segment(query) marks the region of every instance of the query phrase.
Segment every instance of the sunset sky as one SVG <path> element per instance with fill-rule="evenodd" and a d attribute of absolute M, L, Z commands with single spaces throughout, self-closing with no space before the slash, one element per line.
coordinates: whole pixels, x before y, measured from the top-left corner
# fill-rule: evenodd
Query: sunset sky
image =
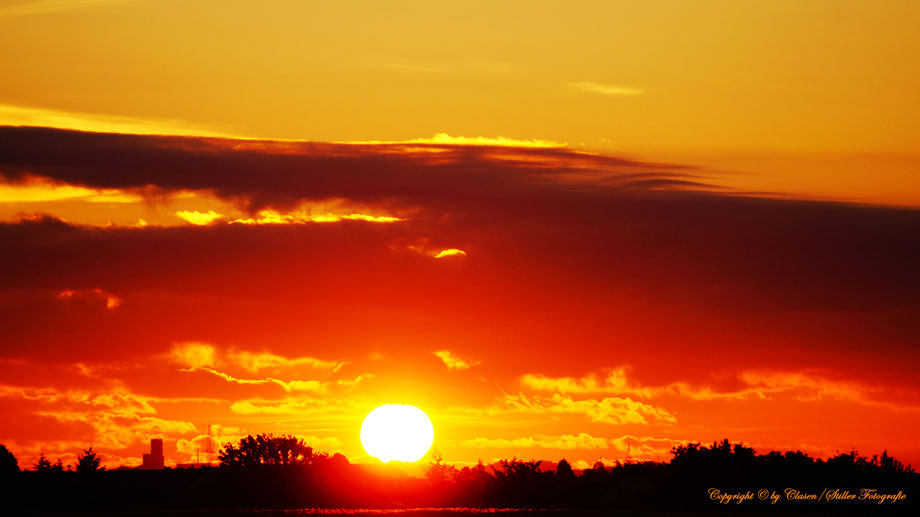
<path fill-rule="evenodd" d="M 219 444 L 257 433 L 296 434 L 320 450 L 371 463 L 357 436 L 365 414 L 382 403 L 414 404 L 431 416 L 435 448 L 457 466 L 504 458 L 569 459 L 575 467 L 631 459 L 667 460 L 674 445 L 728 438 L 759 450 L 797 449 L 822 458 L 840 451 L 883 452 L 920 466 L 920 147 L 920 3 L 904 1 L 791 0 L 787 1 L 381 2 L 102 0 L 5 0 L 0 4 L 0 440 L 29 468 L 41 453 L 72 463 L 81 449 L 93 444 L 109 467 L 139 464 L 151 438 L 164 438 L 168 464 L 193 461 L 211 423 Z"/>

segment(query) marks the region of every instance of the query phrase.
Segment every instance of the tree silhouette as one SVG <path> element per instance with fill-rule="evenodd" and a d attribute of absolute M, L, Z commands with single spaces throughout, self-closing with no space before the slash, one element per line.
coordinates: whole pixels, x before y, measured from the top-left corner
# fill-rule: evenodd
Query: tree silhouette
<path fill-rule="evenodd" d="M 563 459 L 556 465 L 555 475 L 557 479 L 575 479 L 575 474 L 570 464 L 567 460 Z"/>
<path fill-rule="evenodd" d="M 425 469 L 426 476 L 431 482 L 439 483 L 452 480 L 458 473 L 457 469 L 452 465 L 443 463 L 443 458 L 439 451 L 433 450 L 431 454 L 432 460 Z"/>
<path fill-rule="evenodd" d="M 250 467 L 260 465 L 286 465 L 309 464 L 313 461 L 313 449 L 306 445 L 304 441 L 291 435 L 275 437 L 271 434 L 263 433 L 255 437 L 251 435 L 241 439 L 238 446 L 226 442 L 219 454 L 220 466 L 225 467 Z"/>
<path fill-rule="evenodd" d="M 495 470 L 498 477 L 514 481 L 527 481 L 535 479 L 540 475 L 539 467 L 543 460 L 534 460 L 528 461 L 518 460 L 516 457 L 511 460 L 500 460 L 501 471 Z"/>
<path fill-rule="evenodd" d="M 898 473 L 912 473 L 913 469 L 908 465 L 903 464 L 902 462 L 888 455 L 886 449 L 880 458 L 873 457 L 873 464 L 877 465 L 887 472 Z"/>
<path fill-rule="evenodd" d="M 690 443 L 672 448 L 673 457 L 670 464 L 678 470 L 685 473 L 696 473 L 700 474 L 717 472 L 726 475 L 747 472 L 753 469 L 756 461 L 756 457 L 752 448 L 746 447 L 739 443 L 733 444 L 726 439 L 721 442 L 715 442 L 709 447 L 703 446 L 699 443 Z"/>
<path fill-rule="evenodd" d="M 464 467 L 455 475 L 454 480 L 459 486 L 464 487 L 467 492 L 473 494 L 484 495 L 488 486 L 496 480 L 480 458 L 478 462 L 474 467 Z"/>
<path fill-rule="evenodd" d="M 6 475 L 0 482 L 0 515 L 12 508 L 11 516 L 35 509 L 36 500 L 57 509 L 81 509 L 91 516 L 93 508 L 132 509 L 230 508 L 381 507 L 419 508 L 428 507 L 529 508 L 585 509 L 572 515 L 668 515 L 688 509 L 702 516 L 720 504 L 706 495 L 712 486 L 742 490 L 757 487 L 780 490 L 787 485 L 809 490 L 831 486 L 879 488 L 879 492 L 912 494 L 920 490 L 920 475 L 885 452 L 870 458 L 851 450 L 828 459 L 812 458 L 800 451 L 755 454 L 749 447 L 724 440 L 705 445 L 691 443 L 674 448 L 674 458 L 667 463 L 628 461 L 606 467 L 600 462 L 578 474 L 566 460 L 559 461 L 554 472 L 540 470 L 541 461 L 503 460 L 490 467 L 481 463 L 458 470 L 446 463 L 436 450 L 428 458 L 427 479 L 400 477 L 351 465 L 344 456 L 316 453 L 296 437 L 264 435 L 247 437 L 221 451 L 222 465 L 240 467 L 215 469 L 171 469 L 155 472 L 125 471 L 96 476 L 63 473 L 59 475 Z M 90 447 L 81 456 L 76 468 L 82 472 L 100 469 L 99 457 Z M 916 504 L 910 499 L 892 505 L 893 515 L 917 515 Z M 42 471 L 64 469 L 61 459 L 52 464 L 43 454 L 36 465 Z M 0 464 L 19 470 L 14 457 L 0 445 Z M 744 502 L 747 507 L 770 508 L 770 502 Z M 866 501 L 862 509 L 877 508 L 877 503 Z"/>
<path fill-rule="evenodd" d="M 20 471 L 16 457 L 7 449 L 5 445 L 0 444 L 0 475 L 15 473 Z"/>
<path fill-rule="evenodd" d="M 34 467 L 37 472 L 48 472 L 52 471 L 53 467 L 52 463 L 49 461 L 43 453 L 41 452 L 39 460 L 35 463 Z"/>
<path fill-rule="evenodd" d="M 101 467 L 101 458 L 92 448 L 84 449 L 82 454 L 78 458 L 76 470 L 82 473 L 89 472 L 93 472 L 105 470 L 105 467 Z"/>

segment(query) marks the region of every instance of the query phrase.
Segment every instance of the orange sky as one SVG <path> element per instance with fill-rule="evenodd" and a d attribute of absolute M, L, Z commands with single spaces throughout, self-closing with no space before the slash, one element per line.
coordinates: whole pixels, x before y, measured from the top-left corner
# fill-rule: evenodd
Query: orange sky
<path fill-rule="evenodd" d="M 71 462 L 81 447 L 96 445 L 110 465 L 138 463 L 150 437 L 165 437 L 168 462 L 192 460 L 210 423 L 222 442 L 257 432 L 297 433 L 320 449 L 368 462 L 357 440 L 362 417 L 380 403 L 411 403 L 429 412 L 435 427 L 435 444 L 447 461 L 460 464 L 511 456 L 574 460 L 667 459 L 670 447 L 688 440 L 739 439 L 761 450 L 791 447 L 820 457 L 855 448 L 920 463 L 918 362 L 920 193 L 920 96 L 920 7 L 910 2 L 724 2 L 440 3 L 179 2 L 143 0 L 4 1 L 0 13 L 0 230 L 0 439 L 28 466 L 42 452 Z"/>
<path fill-rule="evenodd" d="M 121 123 L 157 132 L 166 130 L 329 141 L 403 140 L 441 133 L 552 140 L 578 147 L 654 160 L 665 154 L 719 170 L 721 180 L 743 188 L 865 202 L 916 206 L 920 201 L 918 134 L 920 67 L 916 29 L 920 8 L 914 1 L 777 0 L 769 2 L 589 1 L 563 5 L 555 2 L 464 2 L 450 5 L 421 1 L 320 3 L 280 0 L 268 8 L 257 2 L 206 0 L 191 3 L 175 0 L 7 0 L 0 13 L 0 64 L 7 78 L 0 85 L 0 122 L 41 125 Z"/>

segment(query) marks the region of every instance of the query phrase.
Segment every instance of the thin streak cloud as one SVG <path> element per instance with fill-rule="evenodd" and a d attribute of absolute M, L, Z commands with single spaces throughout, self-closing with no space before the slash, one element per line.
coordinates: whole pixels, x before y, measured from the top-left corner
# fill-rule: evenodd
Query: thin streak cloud
<path fill-rule="evenodd" d="M 233 137 L 230 132 L 187 122 L 188 121 L 159 118 L 144 118 L 127 116 L 77 112 L 47 108 L 19 106 L 0 103 L 0 125 L 19 126 L 34 126 L 51 127 L 84 131 L 123 134 L 191 136 L 212 137 Z M 12 7 L 0 8 L 0 17 L 12 15 Z"/>
<path fill-rule="evenodd" d="M 628 96 L 645 94 L 644 90 L 636 88 L 624 86 L 606 84 L 588 81 L 583 81 L 579 82 L 572 82 L 566 83 L 572 87 L 584 91 L 606 95 L 626 95 Z"/>
<path fill-rule="evenodd" d="M 21 16 L 40 15 L 60 12 L 80 10 L 87 7 L 104 6 L 107 4 L 124 3 L 126 0 L 41 0 L 37 1 L 25 2 L 0 8 L 0 16 Z"/>

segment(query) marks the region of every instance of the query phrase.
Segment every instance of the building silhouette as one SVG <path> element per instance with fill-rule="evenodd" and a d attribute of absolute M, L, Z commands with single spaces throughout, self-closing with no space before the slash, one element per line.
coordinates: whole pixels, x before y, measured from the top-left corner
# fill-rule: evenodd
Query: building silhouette
<path fill-rule="evenodd" d="M 143 454 L 143 461 L 140 468 L 143 470 L 155 470 L 164 469 L 165 465 L 165 460 L 163 452 L 163 440 L 156 438 L 150 440 L 150 448 L 151 452 L 148 454 Z"/>

